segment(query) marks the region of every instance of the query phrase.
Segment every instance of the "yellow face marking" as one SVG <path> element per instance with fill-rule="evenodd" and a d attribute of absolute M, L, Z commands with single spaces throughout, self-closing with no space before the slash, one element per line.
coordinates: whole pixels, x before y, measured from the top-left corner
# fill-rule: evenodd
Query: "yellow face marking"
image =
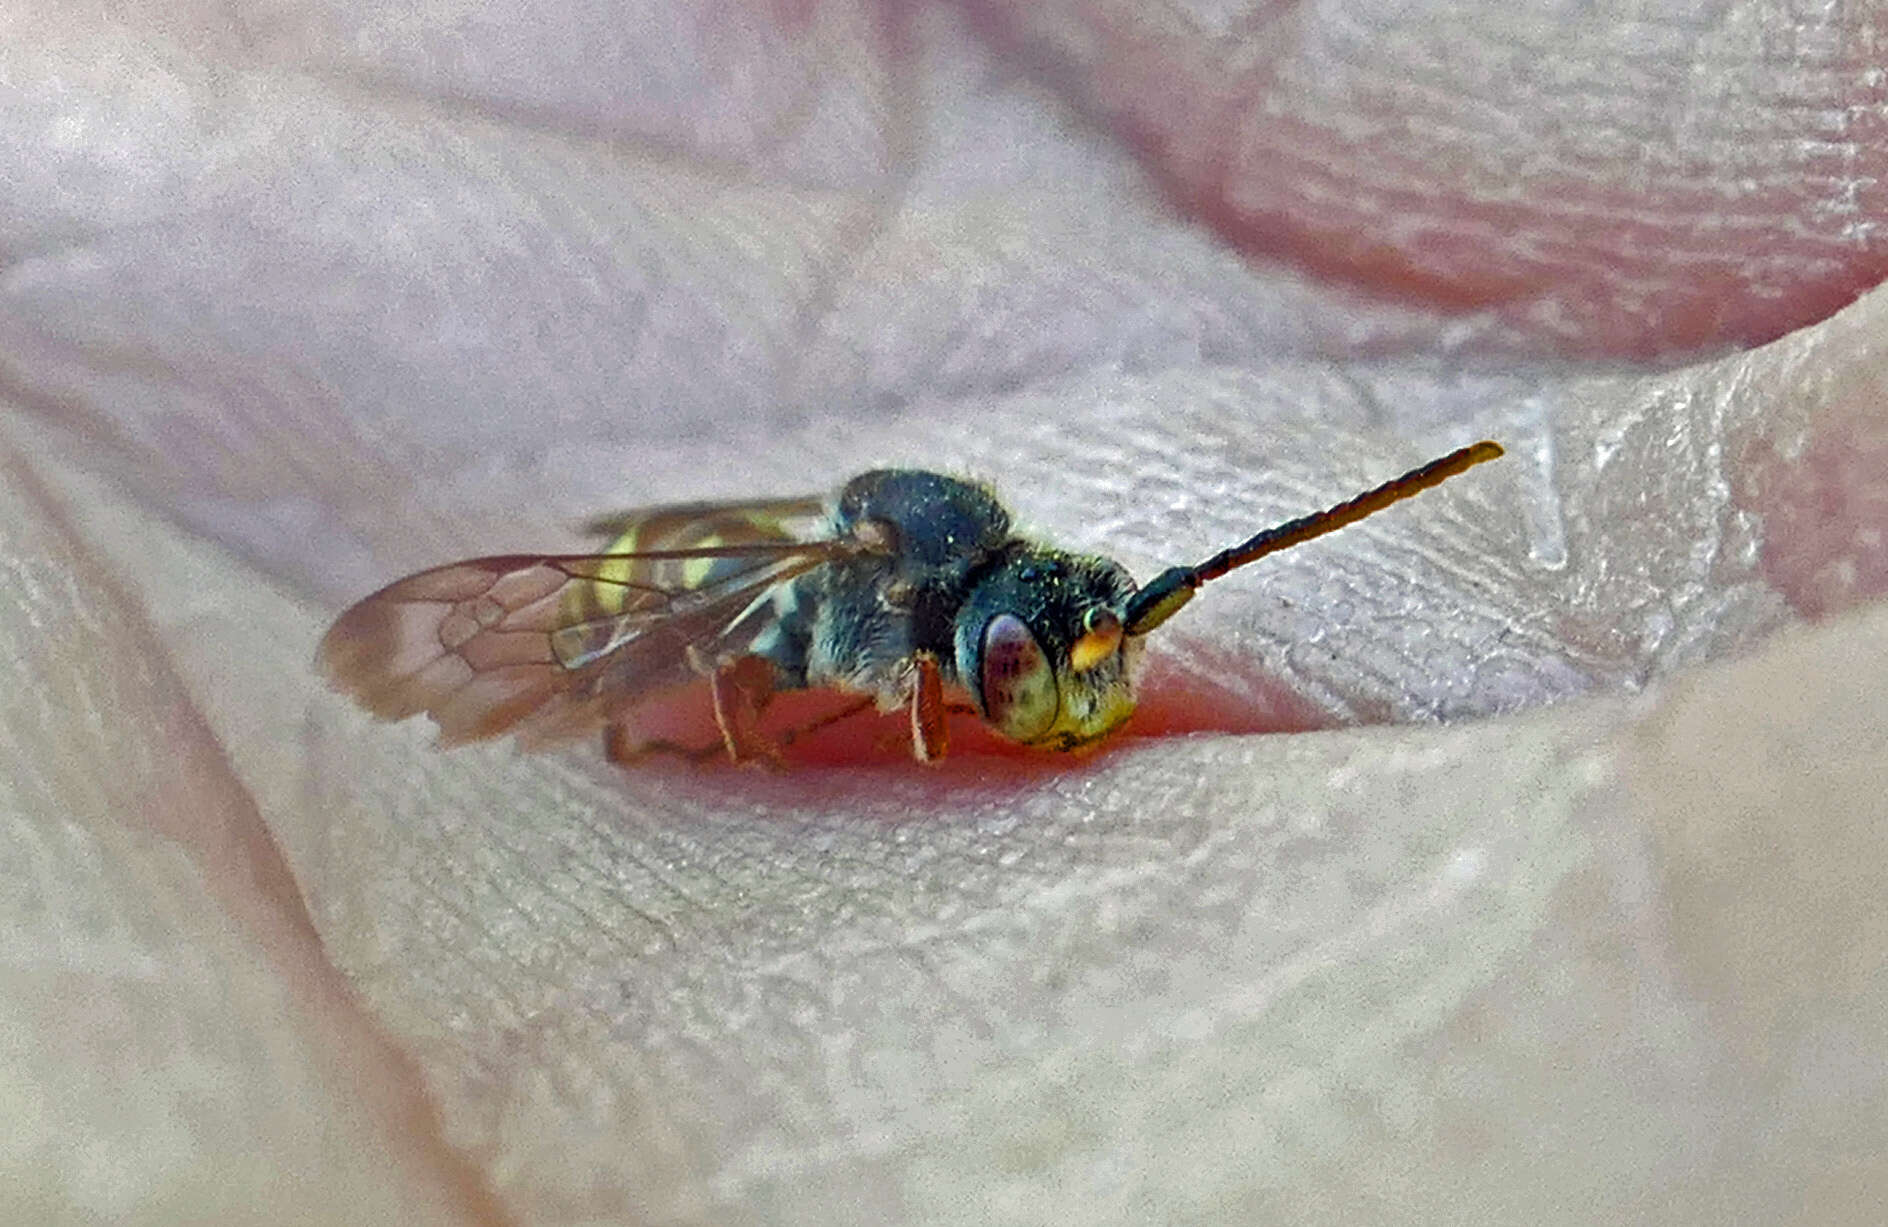
<path fill-rule="evenodd" d="M 1090 611 L 1085 620 L 1085 631 L 1070 648 L 1070 667 L 1077 673 L 1087 672 L 1111 657 L 1122 642 L 1124 632 L 1119 618 L 1110 611 L 1098 609 Z"/>

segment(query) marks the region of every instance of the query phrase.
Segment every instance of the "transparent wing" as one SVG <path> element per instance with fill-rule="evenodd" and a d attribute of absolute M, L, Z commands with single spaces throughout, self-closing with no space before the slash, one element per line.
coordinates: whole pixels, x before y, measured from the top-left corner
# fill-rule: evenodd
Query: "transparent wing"
<path fill-rule="evenodd" d="M 617 553 L 684 548 L 689 546 L 763 539 L 805 539 L 817 532 L 816 520 L 824 517 L 825 501 L 813 496 L 762 500 L 696 502 L 648 507 L 594 517 L 583 525 L 584 532 L 612 541 L 610 552 Z"/>
<path fill-rule="evenodd" d="M 528 744 L 549 741 L 597 727 L 613 707 L 697 676 L 690 663 L 691 646 L 709 660 L 739 652 L 761 623 L 741 617 L 775 586 L 857 548 L 848 542 L 788 540 L 769 539 L 637 552 L 551 556 L 512 555 L 466 560 L 408 576 L 368 597 L 341 615 L 322 640 L 317 662 L 333 684 L 382 718 L 399 719 L 423 712 L 434 718 L 447 744 L 515 732 Z M 780 532 L 750 523 L 751 536 Z"/>

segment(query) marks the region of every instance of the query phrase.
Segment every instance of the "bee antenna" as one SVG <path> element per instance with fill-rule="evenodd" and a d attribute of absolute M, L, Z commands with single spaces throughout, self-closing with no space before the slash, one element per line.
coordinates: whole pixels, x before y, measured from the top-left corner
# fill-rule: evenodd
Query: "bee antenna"
<path fill-rule="evenodd" d="M 1459 449 L 1330 508 L 1303 516 L 1264 530 L 1239 545 L 1221 551 L 1197 566 L 1168 568 L 1135 593 L 1123 614 L 1124 629 L 1129 636 L 1143 635 L 1164 622 L 1186 604 L 1203 584 L 1263 557 L 1340 529 L 1434 486 L 1475 466 L 1505 454 L 1500 444 L 1485 440 Z"/>

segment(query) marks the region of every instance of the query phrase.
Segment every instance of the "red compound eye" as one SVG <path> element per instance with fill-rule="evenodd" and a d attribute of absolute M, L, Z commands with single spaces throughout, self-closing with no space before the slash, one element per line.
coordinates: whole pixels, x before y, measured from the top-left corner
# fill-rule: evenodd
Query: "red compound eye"
<path fill-rule="evenodd" d="M 983 636 L 980 685 L 984 711 L 987 721 L 1006 737 L 1027 742 L 1046 734 L 1055 722 L 1060 701 L 1054 673 L 1041 646 L 1027 626 L 1013 614 L 999 614 L 986 625 Z"/>

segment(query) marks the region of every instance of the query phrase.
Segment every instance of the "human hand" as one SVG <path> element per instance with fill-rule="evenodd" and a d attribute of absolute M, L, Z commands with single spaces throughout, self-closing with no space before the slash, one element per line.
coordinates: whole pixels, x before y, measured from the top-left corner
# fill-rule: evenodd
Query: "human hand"
<path fill-rule="evenodd" d="M 962 11 L 676 8 L 630 23 L 577 9 L 456 27 L 381 14 L 280 9 L 235 33 L 221 12 L 19 13 L 7 33 L 10 276 L 0 322 L 15 457 L 7 513 L 12 900 L 9 1218 L 476 1222 L 1296 1218 L 1591 1221 L 1627 1207 L 1663 1219 L 1837 1219 L 1883 1141 L 1869 1073 L 1880 1061 L 1882 699 L 1880 300 L 1741 356 L 1695 360 L 1699 348 L 1782 335 L 1878 278 L 1868 136 L 1822 131 L 1868 115 L 1865 73 L 1824 52 L 1868 39 L 1751 4 L 1627 57 L 1650 23 L 1448 9 L 1300 13 L 1214 32 L 1086 6 Z M 564 544 L 584 514 L 669 498 L 815 490 L 876 463 L 911 461 L 987 475 L 1045 537 L 1117 555 L 1142 576 L 1486 433 L 1512 457 L 1421 501 L 1219 586 L 1172 625 L 1156 662 L 1156 712 L 1207 704 L 1221 735 L 1131 737 L 1094 760 L 880 767 L 792 775 L 611 769 L 586 753 L 523 759 L 502 746 L 434 754 L 423 726 L 375 727 L 318 687 L 307 662 L 327 616 L 388 577 L 461 554 Z M 1259 726 L 1360 725 L 1298 738 L 1251 736 Z"/>

